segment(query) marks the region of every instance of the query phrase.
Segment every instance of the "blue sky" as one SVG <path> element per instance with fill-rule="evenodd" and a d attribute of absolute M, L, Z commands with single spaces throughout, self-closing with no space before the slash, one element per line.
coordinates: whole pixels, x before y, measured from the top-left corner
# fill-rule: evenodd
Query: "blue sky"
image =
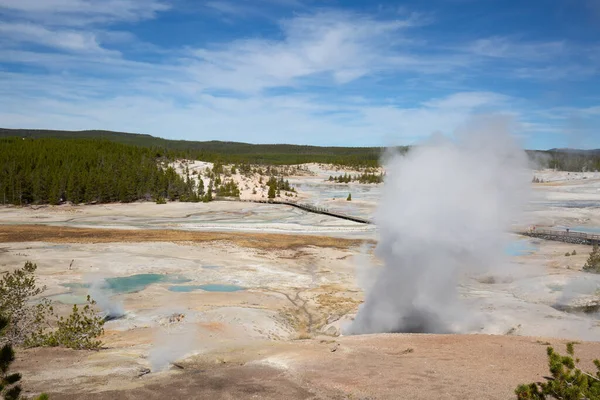
<path fill-rule="evenodd" d="M 256 143 L 291 143 L 325 145 L 368 145 L 413 144 L 435 132 L 451 134 L 474 115 L 492 113 L 507 115 L 526 147 L 543 149 L 555 147 L 600 148 L 600 0 L 423 0 L 419 1 L 263 0 L 0 0 L 0 126 L 13 128 L 100 129 L 144 133 L 173 139 L 246 141 Z"/>

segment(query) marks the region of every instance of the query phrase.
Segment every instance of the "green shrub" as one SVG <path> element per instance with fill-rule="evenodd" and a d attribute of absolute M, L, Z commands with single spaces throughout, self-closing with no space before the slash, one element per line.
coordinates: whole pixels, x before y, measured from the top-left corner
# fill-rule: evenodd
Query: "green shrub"
<path fill-rule="evenodd" d="M 55 347 L 59 346 L 79 350 L 94 350 L 98 349 L 102 346 L 102 342 L 96 338 L 104 333 L 103 327 L 105 320 L 94 312 L 93 307 L 96 303 L 88 294 L 87 299 L 87 304 L 81 309 L 74 304 L 71 314 L 66 318 L 61 316 L 57 322 L 57 329 L 53 330 L 48 330 L 40 329 L 32 334 L 24 344 L 28 347 Z"/>
<path fill-rule="evenodd" d="M 353 200 L 352 199 L 350 192 L 346 200 L 349 201 Z"/>
<path fill-rule="evenodd" d="M 167 204 L 166 199 L 164 197 L 160 196 L 156 198 L 156 204 Z"/>
<path fill-rule="evenodd" d="M 81 309 L 74 305 L 71 315 L 66 318 L 56 316 L 51 301 L 45 298 L 35 299 L 46 290 L 45 286 L 37 288 L 35 273 L 37 265 L 27 261 L 24 267 L 5 274 L 0 280 L 0 315 L 4 315 L 10 322 L 6 328 L 0 340 L 0 344 L 17 345 L 23 345 L 27 347 L 48 346 L 60 346 L 78 349 L 96 349 L 101 346 L 101 342 L 96 340 L 103 332 L 104 319 L 96 314 L 93 309 L 95 303 L 88 295 L 88 303 Z"/>
<path fill-rule="evenodd" d="M 600 400 L 600 361 L 596 359 L 594 363 L 597 369 L 596 374 L 583 371 L 577 366 L 579 359 L 574 359 L 574 343 L 567 343 L 567 356 L 562 356 L 556 352 L 552 347 L 548 347 L 547 350 L 549 369 L 552 376 L 547 378 L 547 382 L 542 382 L 519 385 L 514 392 L 519 400 L 544 400 L 548 398 L 552 398 L 564 400 L 580 400 L 584 399 L 593 400 Z"/>
<path fill-rule="evenodd" d="M 582 270 L 589 272 L 594 273 L 600 273 L 600 248 L 597 243 L 595 243 L 587 261 Z"/>
<path fill-rule="evenodd" d="M 43 293 L 47 287 L 37 287 L 36 283 L 35 272 L 38 266 L 30 262 L 26 262 L 23 268 L 17 269 L 12 272 L 5 273 L 0 280 L 0 314 L 9 319 L 11 323 L 6 328 L 4 334 L 0 340 L 1 344 L 21 345 L 34 330 L 43 325 L 46 325 L 48 320 L 53 314 L 53 309 L 50 301 L 46 299 L 41 299 L 34 303 L 32 300 Z"/>
<path fill-rule="evenodd" d="M 574 251 L 570 254 L 573 256 L 576 256 L 577 254 L 576 250 L 572 250 Z"/>
<path fill-rule="evenodd" d="M 571 255 L 571 253 L 570 252 L 566 252 L 565 255 L 566 257 L 570 257 Z"/>

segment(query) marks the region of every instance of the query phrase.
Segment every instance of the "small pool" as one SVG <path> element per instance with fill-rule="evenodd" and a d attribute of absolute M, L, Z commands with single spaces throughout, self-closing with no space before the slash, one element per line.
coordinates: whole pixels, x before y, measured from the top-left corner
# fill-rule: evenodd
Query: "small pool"
<path fill-rule="evenodd" d="M 505 249 L 505 254 L 512 256 L 522 256 L 531 254 L 535 252 L 537 248 L 530 240 L 516 240 L 511 242 Z"/>
<path fill-rule="evenodd" d="M 105 288 L 116 294 L 125 294 L 138 292 L 153 284 L 160 283 L 183 283 L 191 281 L 185 278 L 159 274 L 138 274 L 125 277 L 117 277 L 105 279 Z"/>
<path fill-rule="evenodd" d="M 169 283 L 176 284 L 190 282 L 190 280 L 184 277 L 159 274 L 138 274 L 129 276 L 105 278 L 101 284 L 101 288 L 112 294 L 125 294 L 138 292 L 143 290 L 152 284 L 161 283 Z M 89 283 L 65 283 L 61 286 L 71 289 L 70 295 L 78 294 L 85 289 L 89 289 L 92 285 Z"/>
<path fill-rule="evenodd" d="M 167 290 L 174 292 L 191 292 L 196 290 L 200 290 L 212 292 L 233 292 L 245 290 L 245 288 L 240 286 L 235 285 L 221 284 L 206 284 L 204 285 L 184 285 L 172 286 Z"/>

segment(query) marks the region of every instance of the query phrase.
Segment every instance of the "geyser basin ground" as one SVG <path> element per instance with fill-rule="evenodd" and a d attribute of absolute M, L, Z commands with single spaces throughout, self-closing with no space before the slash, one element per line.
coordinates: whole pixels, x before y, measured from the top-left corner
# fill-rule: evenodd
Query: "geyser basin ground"
<path fill-rule="evenodd" d="M 245 290 L 245 288 L 240 286 L 235 285 L 219 284 L 207 284 L 203 285 L 186 285 L 170 286 L 168 290 L 174 292 L 190 292 L 198 290 L 201 290 L 209 292 L 234 292 L 238 291 Z"/>
<path fill-rule="evenodd" d="M 572 279 L 586 275 L 580 272 L 590 247 L 542 241 L 533 250 L 519 241 L 513 259 L 519 273 L 461 281 L 460 295 L 470 306 L 488 317 L 476 331 L 499 335 L 370 335 L 355 337 L 336 337 L 341 325 L 353 316 L 364 295 L 356 283 L 356 257 L 364 248 L 373 262 L 372 244 L 344 239 L 376 239 L 375 227 L 356 226 L 294 213 L 282 221 L 279 208 L 255 212 L 252 204 L 215 203 L 203 208 L 185 204 L 154 205 L 144 204 L 30 209 L 0 208 L 1 222 L 34 224 L 45 223 L 45 227 L 0 226 L 0 266 L 7 271 L 29 260 L 37 263 L 41 284 L 48 285 L 48 295 L 65 293 L 64 283 L 84 282 L 88 276 L 125 277 L 143 274 L 180 276 L 191 280 L 184 284 L 155 282 L 138 291 L 116 295 L 123 304 L 127 317 L 106 323 L 105 351 L 86 353 L 57 349 L 18 350 L 14 369 L 24 374 L 26 390 L 51 392 L 53 398 L 148 399 L 169 397 L 175 391 L 191 398 L 243 398 L 250 392 L 266 399 L 311 399 L 316 397 L 397 398 L 398 392 L 415 399 L 446 398 L 510 398 L 516 384 L 540 380 L 547 372 L 545 342 L 563 350 L 564 342 L 546 337 L 599 339 L 599 320 L 553 308 Z M 149 364 L 148 355 L 155 345 L 156 334 L 179 326 L 195 328 L 199 343 L 192 356 L 179 360 L 180 369 L 137 377 Z M 526 225 L 600 226 L 598 209 L 554 207 L 531 211 Z M 561 202 L 597 196 L 598 183 L 590 180 L 581 184 L 536 185 L 536 191 Z M 234 284 L 248 289 L 234 292 L 169 292 L 169 286 L 198 286 L 213 283 Z M 589 358 L 600 353 L 598 344 L 583 343 L 576 351 L 588 368 Z M 189 230 L 185 216 L 200 211 L 200 218 L 223 218 L 224 224 L 195 221 Z M 264 229 L 303 235 L 265 236 L 257 233 Z M 71 231 L 72 223 L 82 226 L 91 221 L 89 229 Z M 575 305 L 587 299 L 583 295 L 566 302 Z M 59 312 L 67 312 L 71 307 L 58 305 Z M 565 257 L 565 253 L 575 250 L 578 256 Z M 246 219 L 261 214 L 258 222 Z"/>

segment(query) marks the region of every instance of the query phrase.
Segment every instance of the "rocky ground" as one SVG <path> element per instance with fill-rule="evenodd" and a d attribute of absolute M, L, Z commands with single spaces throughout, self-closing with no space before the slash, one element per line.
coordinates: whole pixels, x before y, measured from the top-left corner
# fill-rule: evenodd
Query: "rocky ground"
<path fill-rule="evenodd" d="M 54 399 L 162 399 L 167 398 L 190 399 L 486 399 L 514 399 L 514 390 L 518 384 L 542 380 L 547 375 L 546 348 L 549 344 L 564 351 L 565 341 L 561 340 L 515 336 L 382 334 L 350 337 L 313 339 L 290 342 L 269 342 L 247 346 L 239 345 L 187 358 L 164 372 L 147 374 L 132 360 L 109 350 L 92 353 L 53 349 L 35 349 L 21 353 L 14 367 L 26 372 L 25 386 L 32 391 L 48 390 Z M 584 368 L 592 368 L 591 358 L 600 354 L 600 342 L 579 344 L 575 346 Z"/>

